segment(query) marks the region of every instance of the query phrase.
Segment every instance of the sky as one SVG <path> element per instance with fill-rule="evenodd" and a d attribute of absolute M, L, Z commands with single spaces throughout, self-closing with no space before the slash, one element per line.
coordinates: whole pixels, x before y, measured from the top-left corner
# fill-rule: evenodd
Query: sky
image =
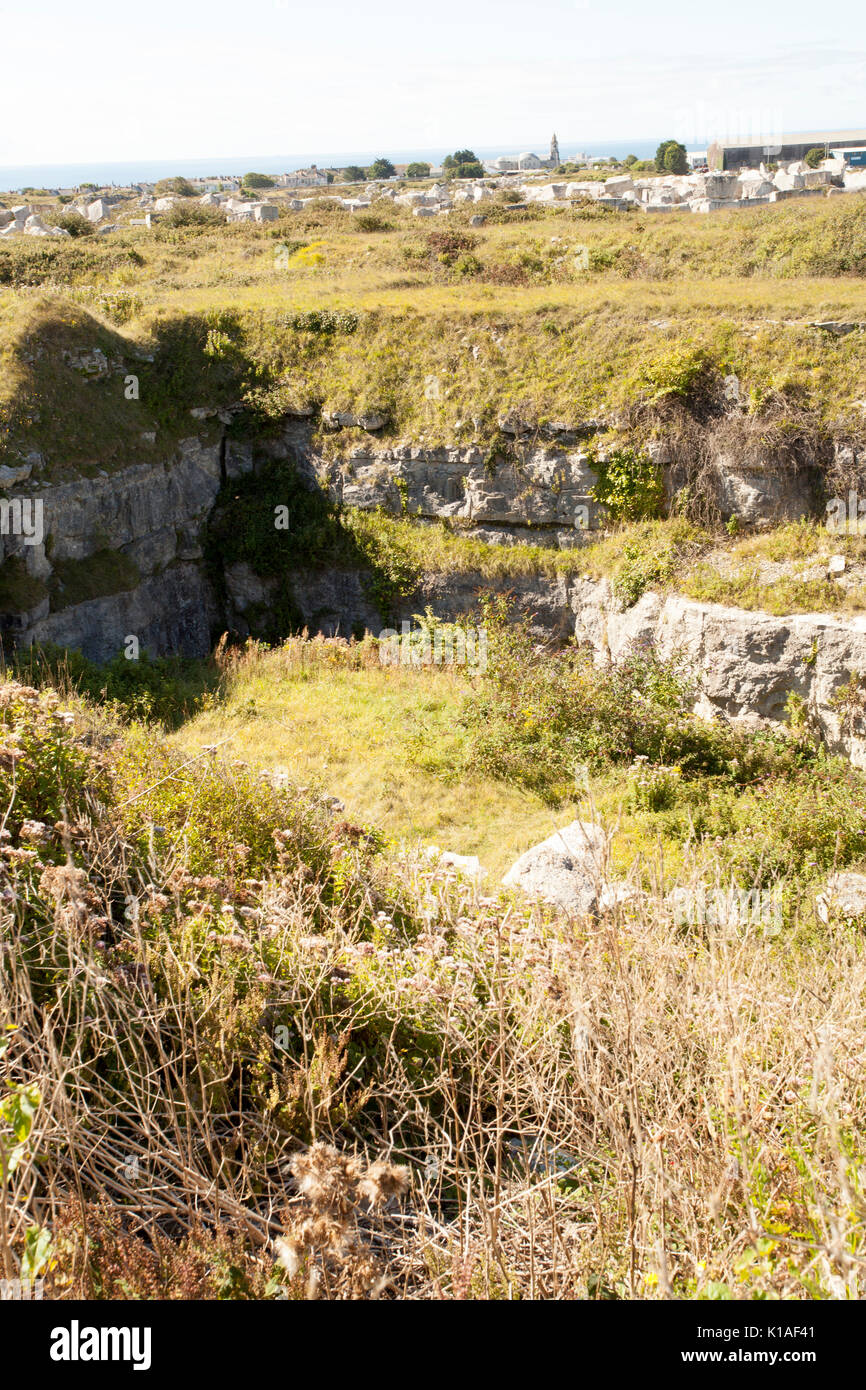
<path fill-rule="evenodd" d="M 0 125 L 0 166 L 134 159 L 202 159 L 251 153 L 320 156 L 350 150 L 396 151 L 475 146 L 507 152 L 546 149 L 554 129 L 563 147 L 595 153 L 605 141 L 677 137 L 691 148 L 704 146 L 708 137 L 866 126 L 866 27 L 856 0 L 731 0 L 720 6 L 698 6 L 690 0 L 532 0 L 436 0 L 423 6 L 401 0 L 152 0 L 0 0 L 4 118 Z"/>

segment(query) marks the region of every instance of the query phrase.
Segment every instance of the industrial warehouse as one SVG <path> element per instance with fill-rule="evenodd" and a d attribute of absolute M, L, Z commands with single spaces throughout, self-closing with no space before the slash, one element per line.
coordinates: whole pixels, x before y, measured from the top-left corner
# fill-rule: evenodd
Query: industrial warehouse
<path fill-rule="evenodd" d="M 711 142 L 708 151 L 709 168 L 715 171 L 739 170 L 744 167 L 758 167 L 761 163 L 803 160 L 812 149 L 822 149 L 825 158 L 834 158 L 853 167 L 866 167 L 866 129 L 770 135 Z"/>

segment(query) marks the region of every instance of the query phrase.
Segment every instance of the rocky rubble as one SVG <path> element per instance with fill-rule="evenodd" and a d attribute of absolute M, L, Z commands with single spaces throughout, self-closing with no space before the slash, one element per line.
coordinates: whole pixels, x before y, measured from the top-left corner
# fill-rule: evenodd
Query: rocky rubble
<path fill-rule="evenodd" d="M 9 210 L 0 210 L 0 237 L 12 237 L 18 235 L 42 237 L 69 237 L 70 233 L 65 229 L 55 225 L 46 224 L 40 215 L 36 213 L 27 205 L 19 205 Z"/>
<path fill-rule="evenodd" d="M 825 194 L 833 187 L 840 191 L 863 186 L 856 171 L 842 170 L 839 164 L 831 160 L 822 169 L 812 170 L 800 160 L 771 173 L 765 166 L 733 172 L 698 172 L 686 175 L 666 175 L 633 178 L 629 175 L 616 175 L 602 182 L 597 180 L 572 180 L 568 182 L 543 184 L 533 183 L 522 185 L 521 192 L 527 202 L 545 204 L 567 202 L 581 197 L 617 211 L 638 210 L 648 213 L 662 213 L 676 210 L 707 213 L 726 208 L 746 207 L 775 202 L 790 196 L 820 193 Z"/>

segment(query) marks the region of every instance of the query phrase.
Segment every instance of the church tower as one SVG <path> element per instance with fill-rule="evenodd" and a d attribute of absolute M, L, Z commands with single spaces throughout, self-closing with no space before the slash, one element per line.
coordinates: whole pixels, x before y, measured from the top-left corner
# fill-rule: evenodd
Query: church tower
<path fill-rule="evenodd" d="M 551 140 L 550 151 L 550 166 L 554 169 L 560 165 L 561 161 L 557 137 L 554 132 Z"/>

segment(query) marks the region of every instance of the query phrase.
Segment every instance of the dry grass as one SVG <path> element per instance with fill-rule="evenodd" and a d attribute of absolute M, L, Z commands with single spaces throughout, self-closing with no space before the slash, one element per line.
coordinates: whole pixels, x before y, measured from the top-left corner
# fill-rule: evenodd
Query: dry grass
<path fill-rule="evenodd" d="M 56 1297 L 407 1298 L 857 1298 L 862 1296 L 866 1088 L 860 1061 L 866 966 L 861 928 L 837 918 L 780 935 L 759 925 L 684 927 L 652 887 L 595 920 L 570 917 L 491 893 L 416 854 L 382 856 L 363 829 L 332 817 L 313 793 L 274 793 L 239 764 L 171 755 L 149 731 L 122 730 L 82 707 L 74 733 L 53 698 L 5 686 L 7 796 L 0 1003 L 8 1044 L 1 1068 L 11 1087 L 34 1086 L 32 1127 L 2 1192 L 2 1272 L 10 1276 L 39 1231 L 45 1243 L 33 1267 Z M 52 827 L 23 815 L 57 794 L 49 750 L 66 766 L 70 814 Z"/>

